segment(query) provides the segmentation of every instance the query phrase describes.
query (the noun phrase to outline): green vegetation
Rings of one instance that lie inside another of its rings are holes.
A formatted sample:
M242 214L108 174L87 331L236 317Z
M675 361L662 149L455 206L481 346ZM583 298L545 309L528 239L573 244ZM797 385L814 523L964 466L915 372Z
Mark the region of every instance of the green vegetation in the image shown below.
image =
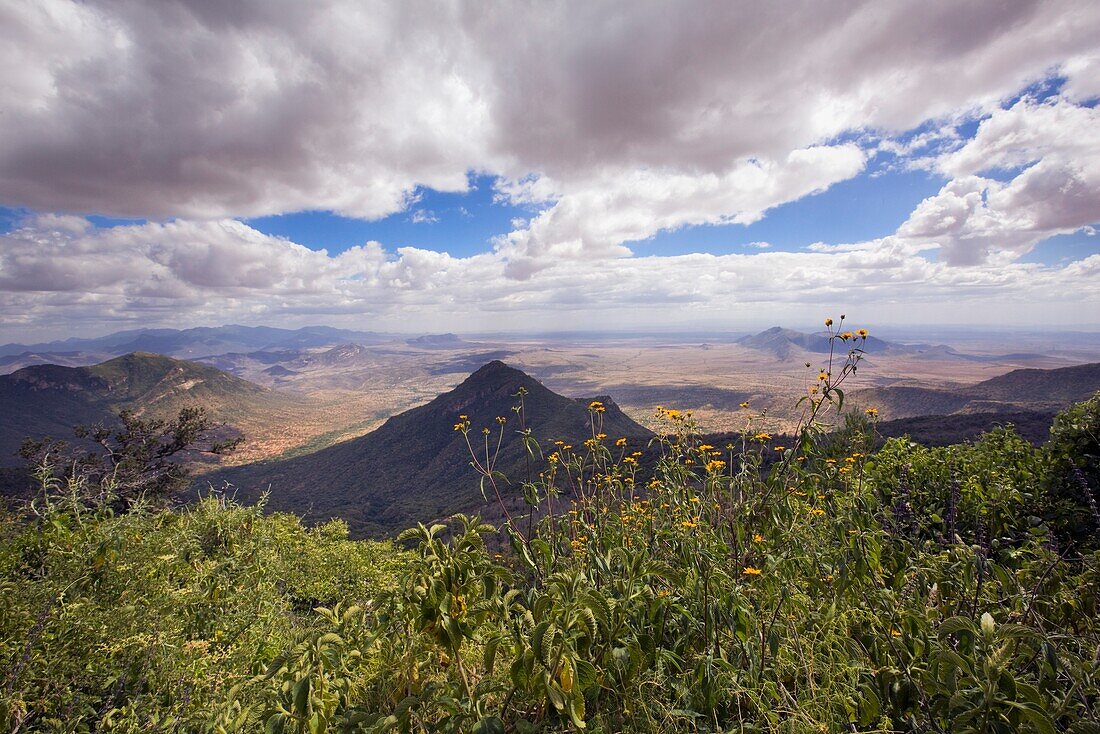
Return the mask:
M843 403L844 382L859 365L862 332L834 331L833 344L846 349L806 392L801 429L786 447L753 426L759 414L744 405L745 429L736 443L711 447L699 437L689 413L659 408L666 430L653 446L661 455L652 473L642 465L644 443L604 432L602 402L588 404L590 437L542 454L527 425L530 396L519 390L516 410L483 428L462 414L450 421L505 521L499 529L468 517L404 532L408 553L383 544L348 541L339 523L307 531L293 518L209 498L183 511L113 513L60 490L26 523L7 520L0 555L0 577L7 608L2 624L0 714L17 730L372 732L734 731L739 732L1092 732L1100 730L1100 517L1095 504L1100 395L1060 416L1045 447L1035 448L1004 427L966 444L931 449L899 438L874 451L873 419L830 435L823 420ZM504 434L517 431L531 454L531 480L519 484L528 511L517 513L496 459Z

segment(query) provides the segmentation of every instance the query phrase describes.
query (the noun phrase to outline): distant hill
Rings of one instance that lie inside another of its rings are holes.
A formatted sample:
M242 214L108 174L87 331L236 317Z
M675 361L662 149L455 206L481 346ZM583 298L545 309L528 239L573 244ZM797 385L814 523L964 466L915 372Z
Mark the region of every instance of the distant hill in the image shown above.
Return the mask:
M390 418L383 426L368 434L301 457L224 469L212 477L213 482L228 481L249 499L270 489L269 508L298 512L314 521L339 516L348 521L355 535L384 534L419 522L485 506L463 436L452 428L459 415L469 415L472 440L478 447L483 426L496 430L496 416L508 418L503 449L497 468L514 480L522 479L525 455L516 434L518 424L513 408L519 388L526 388L525 409L527 424L541 441L560 439L578 444L590 434L588 401L571 399L552 392L535 379L497 360L478 369L456 388L423 405ZM604 403L603 431L613 438L624 436L641 440L653 434L626 416L608 397L596 397Z
M446 348L456 348L466 346L471 346L471 343L465 341L453 333L445 333L447 334L426 335L406 340L406 344L416 347L437 349Z
M885 438L907 436L917 443L928 446L947 446L977 439L981 434L999 426L1011 424L1019 435L1034 445L1039 445L1049 439L1051 425L1057 412L1024 411L1020 412L988 413L974 413L954 415L927 415L881 422L877 426L878 433Z
M771 353L781 359L788 359L800 351L814 353L828 353L832 345L827 332L813 333L805 333L776 326L756 334L737 339L737 343L743 346ZM863 348L868 352L881 353L891 350L895 351L905 348L871 336L861 342Z
M1053 369L1019 369L973 385L948 388L935 388L901 385L865 389L850 394L849 407L855 411L875 406L885 420L905 419L919 416L937 416L976 413L1029 413L1052 414L1073 403L1089 399L1100 387L1100 362Z
M134 352L154 352L171 356L192 358L238 351L318 348L351 342L360 343L378 343L393 340L392 336L372 332L341 329L323 326L311 326L293 330L280 328L228 325L217 327L200 327L182 330L170 329L149 329L122 331L101 337L86 339L77 338L31 345L7 344L0 346L0 358L36 352L58 353L87 352L93 354L119 355Z
M26 437L71 439L73 426L115 420L118 410L129 409L148 416L169 417L185 406L204 406L216 420L232 422L277 399L266 389L208 366L148 353L132 353L93 366L77 367L41 365L24 368L0 377L0 402L4 407L4 420L0 422L0 466L18 465L17 450Z

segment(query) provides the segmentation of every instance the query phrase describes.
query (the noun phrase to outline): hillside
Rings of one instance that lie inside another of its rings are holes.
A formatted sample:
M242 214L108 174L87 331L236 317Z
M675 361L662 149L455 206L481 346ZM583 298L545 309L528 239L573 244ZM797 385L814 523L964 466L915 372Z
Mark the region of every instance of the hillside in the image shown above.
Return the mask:
M75 425L113 421L119 410L128 409L149 417L169 417L185 406L203 406L215 420L236 423L282 400L263 388L208 366L147 353L132 353L89 367L66 367L55 365L41 365L24 368L9 375L0 376L0 401L5 407L5 420L0 423L0 466L18 466L17 450L26 437L70 438Z
M1075 402L1086 400L1100 389L1100 362L1053 369L1020 369L971 385L940 388L900 385L866 389L851 394L849 406L853 411L875 406L883 419L893 420L932 415L957 415L973 413L1035 412L1049 415Z
M348 521L354 535L387 533L415 522L473 509L484 504L464 439L453 427L459 415L467 415L472 423L471 440L481 441L481 427L492 427L495 441L498 415L508 419L498 468L511 479L522 478L525 454L515 432L519 427L513 408L519 388L526 388L525 413L527 424L546 447L548 440L559 439L578 442L590 435L588 401L570 399L554 393L533 378L496 360L480 368L454 389L423 405L390 418L374 432L304 456L222 470L210 479L216 484L228 480L249 498L270 488L269 507L297 512L314 521L338 516ZM599 398L606 406L602 431L613 437L648 437L653 434L624 415L608 397Z

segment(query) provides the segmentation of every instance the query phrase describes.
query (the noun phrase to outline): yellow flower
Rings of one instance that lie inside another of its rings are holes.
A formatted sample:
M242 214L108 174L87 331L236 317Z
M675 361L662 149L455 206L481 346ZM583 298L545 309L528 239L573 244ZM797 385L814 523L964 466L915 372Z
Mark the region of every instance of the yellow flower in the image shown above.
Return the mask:
M760 543L764 541L764 537L761 535L757 533L752 536L753 541L757 543Z
M598 401L591 401L588 407L591 410L595 410L603 406L602 402Z
M762 442L771 440L772 436L766 432L759 432L753 436L753 440Z
M873 417L877 417L878 413L879 412L877 408L872 407L865 410L866 415Z
M853 338L853 333L851 332L845 332L840 335L841 339L846 341Z
M726 466L726 462L718 460L713 460L708 462L705 467L707 472L716 472L721 470Z
M836 464L837 460L833 458L827 458L823 461L827 464Z
M621 447L626 445L628 440L624 437L616 440L615 445Z
M626 457L622 460L624 464L637 464L637 460L632 457Z
M832 326L833 322L833 318L826 318L824 323L827 327Z
M821 516L825 514L825 510L818 508L814 508L810 510L811 514L815 515L816 516Z
M712 445L706 444L701 444L698 448L699 451L705 451L710 450L714 448Z
M743 568L742 574L748 576L758 576L762 574L761 570L754 567L748 566Z
M860 329L856 332L861 338L866 339L868 335L868 333L867 329Z
M778 452L781 452L785 450L785 446L776 446L775 445L774 450Z
M690 529L697 527L697 523L693 521L682 521L680 524L682 527Z
M745 402L741 402L739 407L742 409L748 409L750 406L748 402L744 401Z

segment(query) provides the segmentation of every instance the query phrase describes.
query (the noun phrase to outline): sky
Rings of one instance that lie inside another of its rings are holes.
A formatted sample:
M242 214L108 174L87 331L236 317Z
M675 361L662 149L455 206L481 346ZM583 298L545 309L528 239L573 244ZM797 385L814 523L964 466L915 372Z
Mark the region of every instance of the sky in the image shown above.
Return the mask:
M812 323L839 312L871 325L1100 330L1100 4L1091 0L711 2L435 2L140 0L0 0L0 285L0 341L34 341L149 326L324 324L389 332L734 329Z

